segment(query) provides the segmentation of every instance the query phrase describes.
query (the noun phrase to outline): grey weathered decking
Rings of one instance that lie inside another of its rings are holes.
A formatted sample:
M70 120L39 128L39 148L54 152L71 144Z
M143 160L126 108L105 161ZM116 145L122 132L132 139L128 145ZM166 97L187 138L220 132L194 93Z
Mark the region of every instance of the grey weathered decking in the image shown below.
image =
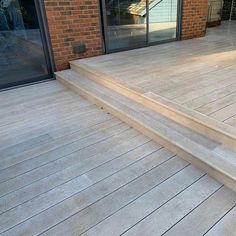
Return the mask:
M236 22L232 21L231 23L225 22L219 27L208 29L206 37L145 48L85 59L79 60L78 63L82 63L100 71L112 79L137 91L143 94L151 92L164 97L183 106L197 111L212 118L230 125L236 128L236 30Z
M48 235L109 235L203 235L234 235L235 229L236 194L204 173L122 122L73 93L67 90L55 81L36 85L0 93L0 164L0 231L5 235L35 235L39 234Z

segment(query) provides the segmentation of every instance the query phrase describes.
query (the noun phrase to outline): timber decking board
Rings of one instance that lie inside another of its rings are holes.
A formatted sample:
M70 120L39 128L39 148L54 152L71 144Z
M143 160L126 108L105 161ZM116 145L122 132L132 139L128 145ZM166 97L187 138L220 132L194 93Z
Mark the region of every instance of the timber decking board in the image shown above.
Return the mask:
M209 230L210 231L206 233L206 236L222 236L220 235L234 236L236 231L236 205L232 210L227 213L229 214L224 215L216 224L216 225Z
M206 233L210 225L217 224L220 219L235 206L235 194L227 189L223 187L212 196L205 201L198 207L191 212L188 217L186 217L181 221L175 225L169 230L164 234L165 236L184 235L202 235Z
M0 108L6 112L8 103L9 110L14 111L18 100L18 92L24 94L23 102L25 107L39 109L41 116L34 111L27 120L23 110L9 113L9 124L0 126L1 139L0 158L0 231L1 235L34 235L38 234L47 235L77 235L81 233L85 235L119 235L125 232L132 232L128 229L137 230L137 235L143 235L139 225L148 218L148 224L153 225L160 210L165 215L172 214L171 223L165 222L163 229L173 233L175 228L184 232L185 228L180 227L193 219L203 221L197 217L208 207L215 209L209 219L204 225L204 231L215 232L222 232L222 222L230 222L233 217L235 210L230 210L236 203L236 194L190 164L112 116L64 88L56 80L46 83L27 87L3 92L0 95L4 100L5 105ZM66 107L66 99L75 104L86 104L86 106L75 109ZM57 100L53 99L49 106L50 92L57 95L58 91L62 92L63 97ZM193 196L193 200L187 198L188 205L179 208L175 207L187 196ZM234 224L228 228L229 235L235 233ZM44 95L46 90L48 98L42 99L39 94ZM54 107L55 113L50 111L50 107ZM6 103L8 94L11 102ZM38 89L39 96L34 95ZM63 114L60 120L59 114ZM19 116L22 120L18 121ZM46 122L47 118L51 121Z
M154 93L179 104L195 110L211 117L221 122L224 122L236 128L235 122L228 122L227 120L236 115L236 99L235 95L236 91L236 69L235 65L236 61L236 46L235 42L236 34L236 22L222 22L221 26L208 29L206 37L161 45L123 52L78 60L73 62L73 65L81 65L105 74L109 78L121 84L142 94L150 92Z

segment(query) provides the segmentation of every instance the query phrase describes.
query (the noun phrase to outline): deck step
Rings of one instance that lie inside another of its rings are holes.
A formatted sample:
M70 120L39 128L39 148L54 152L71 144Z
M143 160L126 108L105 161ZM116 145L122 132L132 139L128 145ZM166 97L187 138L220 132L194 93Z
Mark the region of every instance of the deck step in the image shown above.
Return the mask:
M77 60L70 62L71 69L76 72L80 73L96 82L109 88L142 104L151 109L160 113L165 116L210 138L216 141L221 140L221 143L236 151L236 131L233 127L226 124L218 121L199 112L189 109L185 107L153 93L144 93L137 88L131 89L124 85L119 83L109 75L109 76L98 69L85 64L81 60Z
M205 171L224 184L236 191L236 163L234 160L236 153L224 145L181 124L144 105L129 98L96 82L77 72L69 70L56 73L57 80L72 90L78 93L92 102L103 108L112 114L141 132L145 135L156 141L179 156Z

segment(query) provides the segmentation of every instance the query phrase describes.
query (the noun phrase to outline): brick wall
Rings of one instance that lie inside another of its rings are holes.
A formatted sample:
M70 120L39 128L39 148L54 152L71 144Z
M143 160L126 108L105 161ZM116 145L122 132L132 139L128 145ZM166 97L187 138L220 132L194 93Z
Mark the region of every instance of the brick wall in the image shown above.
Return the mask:
M208 0L183 0L182 25L182 30L181 39L187 39L204 36L205 34L206 26L208 11Z
M45 7L48 23L49 31L54 57L56 68L56 70L61 70L65 69L69 67L69 61L75 59L99 55L102 53L102 45L100 31L100 17L98 0L44 0ZM81 54L77 54L73 53L73 46L81 43L81 44L85 44L87 48L86 52Z

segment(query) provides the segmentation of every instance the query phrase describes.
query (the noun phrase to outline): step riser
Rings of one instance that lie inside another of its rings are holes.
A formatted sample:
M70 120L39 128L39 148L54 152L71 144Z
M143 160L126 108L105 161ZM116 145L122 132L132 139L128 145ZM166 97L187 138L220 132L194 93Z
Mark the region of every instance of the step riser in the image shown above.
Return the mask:
M219 141L233 150L236 150L236 137L230 133L230 127L208 117L194 111L191 111L171 102L166 100L163 98L159 101L154 100L150 98L124 86L118 83L113 80L106 78L106 75L103 75L86 66L80 65L74 65L72 61L71 65L71 69L76 72L78 72L86 76L90 79L119 93L155 111L197 132L206 136L214 141L219 142Z
M206 172L213 177L227 186L236 191L236 182L234 179L209 165L200 160L195 156L189 152L188 152L175 144L164 138L159 134L148 127L144 124L134 119L130 116L119 110L115 108L111 105L104 101L98 98L93 94L78 86L64 79L57 75L57 80L67 87L73 91L78 93L85 98L98 106L103 108L107 111L121 120L126 123L133 127L148 137L154 140L162 145L169 150L178 155L187 161Z

